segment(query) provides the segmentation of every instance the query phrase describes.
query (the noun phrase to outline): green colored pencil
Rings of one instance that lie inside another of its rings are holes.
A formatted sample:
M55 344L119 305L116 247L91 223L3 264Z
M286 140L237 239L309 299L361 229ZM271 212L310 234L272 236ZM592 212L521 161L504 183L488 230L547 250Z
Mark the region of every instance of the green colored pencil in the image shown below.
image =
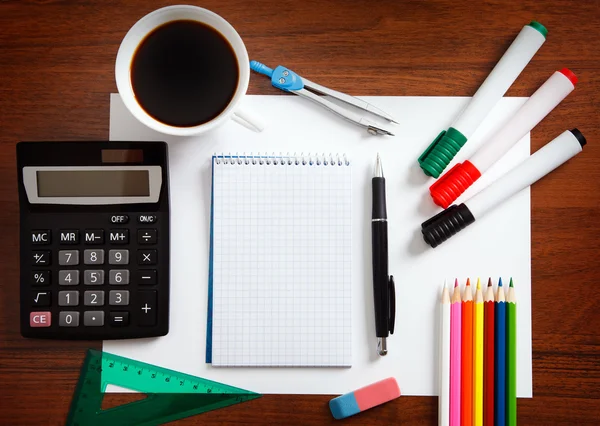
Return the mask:
M516 348L517 340L516 331L517 333L516 316L516 297L511 277L508 291L506 308L506 320L507 324L506 329L507 336L506 341L507 364L506 373L506 390L507 394L506 403L506 421L508 426L517 426L517 352Z

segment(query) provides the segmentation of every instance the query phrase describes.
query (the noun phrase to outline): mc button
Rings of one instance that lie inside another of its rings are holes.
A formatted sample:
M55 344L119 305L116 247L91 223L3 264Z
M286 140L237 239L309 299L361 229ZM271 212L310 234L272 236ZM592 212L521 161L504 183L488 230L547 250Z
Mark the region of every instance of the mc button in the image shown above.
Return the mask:
M49 230L34 230L32 231L31 232L31 240L32 244L37 245L46 245L51 243L51 231Z

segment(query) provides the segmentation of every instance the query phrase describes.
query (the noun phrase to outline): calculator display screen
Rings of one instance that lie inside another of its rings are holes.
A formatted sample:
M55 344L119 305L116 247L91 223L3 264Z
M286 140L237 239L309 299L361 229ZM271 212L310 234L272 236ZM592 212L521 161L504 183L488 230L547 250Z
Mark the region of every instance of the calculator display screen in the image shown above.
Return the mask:
M41 170L36 171L37 179L37 187L38 197L142 197L150 195L150 180L148 170Z

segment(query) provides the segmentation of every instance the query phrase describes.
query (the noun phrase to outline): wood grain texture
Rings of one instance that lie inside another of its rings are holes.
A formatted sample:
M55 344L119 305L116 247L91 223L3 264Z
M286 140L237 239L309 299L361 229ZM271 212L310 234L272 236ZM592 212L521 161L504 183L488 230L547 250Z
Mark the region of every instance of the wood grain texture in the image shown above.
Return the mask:
M548 40L509 91L509 96L528 96L557 69L568 66L580 77L577 89L531 134L533 151L568 128L578 127L589 140L583 154L540 182L532 190L533 361L534 399L519 400L519 422L528 425L597 425L600 418L600 263L598 259L600 234L600 3L596 1L539 0L470 2L451 0L429 1L398 1L320 0L288 1L205 0L189 2L211 9L230 21L245 41L251 57L272 65L286 64L317 83L356 95L472 96L523 25L536 18L550 29ZM6 0L0 2L0 244L0 424L22 425L63 424L86 347L100 348L100 343L27 340L20 337L18 326L18 211L14 144L20 140L108 139L109 93L116 92L113 71L118 45L130 26L144 14L173 2L145 0L113 1ZM268 424L310 425L335 424L327 408L328 396L293 396L277 395L184 420L178 424ZM401 424L428 425L436 423L436 397L404 397L343 422L349 425ZM269 85L268 78L251 78L250 94L282 94Z

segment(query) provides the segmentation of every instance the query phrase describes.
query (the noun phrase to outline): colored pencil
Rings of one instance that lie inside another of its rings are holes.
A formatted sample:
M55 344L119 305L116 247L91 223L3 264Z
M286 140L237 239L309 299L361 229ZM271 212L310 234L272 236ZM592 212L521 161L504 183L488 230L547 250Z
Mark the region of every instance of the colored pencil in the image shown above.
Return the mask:
M484 398L483 421L484 426L494 426L494 361L495 357L494 350L494 331L495 321L494 314L495 310L494 290L492 284L491 278L489 278L484 300L484 325L485 329L484 334Z
M473 372L473 426L483 426L483 346L484 316L483 295L480 283L480 279L478 277L474 306L474 316L473 320L474 340L473 349L474 353Z
M450 414L450 337L451 321L450 298L447 286L444 284L441 300L441 330L440 353L440 385L438 403L439 426L448 426Z
M473 378L473 309L472 292L469 278L467 281L463 297L462 308L462 330L461 353L462 357L461 372L461 426L472 426Z
M450 426L460 426L461 383L461 320L462 306L460 288L458 285L458 280L455 280L454 290L451 302L451 321L450 344L451 348L450 355Z
M517 329L516 322L516 297L513 285L513 281L511 277L508 291L506 307L506 348L507 360L506 383L506 389L507 393L506 404L507 408L506 413L506 424L510 426L516 426L517 422L517 381L516 364L517 360L516 351L516 333Z
M495 306L495 400L495 424L500 426L505 425L506 413L506 308L505 295L501 277L499 280Z

